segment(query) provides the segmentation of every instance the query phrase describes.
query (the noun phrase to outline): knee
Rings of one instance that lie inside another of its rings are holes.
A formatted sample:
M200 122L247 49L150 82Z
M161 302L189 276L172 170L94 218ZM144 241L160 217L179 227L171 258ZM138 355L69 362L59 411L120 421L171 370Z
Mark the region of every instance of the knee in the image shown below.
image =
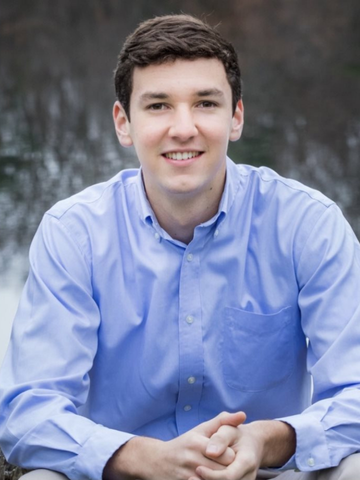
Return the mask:
M353 480L359 478L360 474L360 453L356 453L347 457L342 460L338 467L329 469L319 473L318 480Z
M64 475L60 473L48 470L42 469L38 469L40 470L34 470L22 476L19 480L68 480L68 478Z

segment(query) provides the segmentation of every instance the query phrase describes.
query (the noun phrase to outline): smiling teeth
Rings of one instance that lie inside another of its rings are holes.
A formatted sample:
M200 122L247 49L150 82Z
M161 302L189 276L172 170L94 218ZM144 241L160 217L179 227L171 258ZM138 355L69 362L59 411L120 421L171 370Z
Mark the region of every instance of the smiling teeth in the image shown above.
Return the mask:
M190 159L194 157L199 155L199 152L193 151L191 152L175 152L167 153L165 154L166 158L168 158L174 160L185 160Z

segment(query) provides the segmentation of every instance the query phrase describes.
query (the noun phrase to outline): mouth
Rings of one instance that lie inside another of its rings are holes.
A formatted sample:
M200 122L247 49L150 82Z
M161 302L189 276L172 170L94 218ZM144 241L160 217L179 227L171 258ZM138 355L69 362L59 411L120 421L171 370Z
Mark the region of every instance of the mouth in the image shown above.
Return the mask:
M204 152L200 151L193 151L179 152L173 151L175 152L168 152L163 154L164 157L171 160L182 161L188 160L199 156Z

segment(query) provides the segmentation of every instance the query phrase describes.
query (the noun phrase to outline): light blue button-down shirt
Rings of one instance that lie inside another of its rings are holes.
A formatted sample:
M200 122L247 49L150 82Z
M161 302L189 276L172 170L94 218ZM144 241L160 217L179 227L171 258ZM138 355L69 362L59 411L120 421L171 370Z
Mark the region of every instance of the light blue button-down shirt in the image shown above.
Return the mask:
M11 342L0 377L0 444L10 461L28 468L42 467L58 470L75 480L101 478L103 466L115 450L135 434L169 440L223 411L245 411L249 420L283 418L297 430L297 450L289 465L308 471L336 465L342 457L360 449L360 246L337 206L320 193L277 175L271 169L237 165L228 160L226 185L217 216L196 228L190 245L172 239L157 222L144 193L140 170L125 170L106 183L96 185L54 206L44 217L30 250L30 272L16 317ZM311 407L311 375L314 382Z

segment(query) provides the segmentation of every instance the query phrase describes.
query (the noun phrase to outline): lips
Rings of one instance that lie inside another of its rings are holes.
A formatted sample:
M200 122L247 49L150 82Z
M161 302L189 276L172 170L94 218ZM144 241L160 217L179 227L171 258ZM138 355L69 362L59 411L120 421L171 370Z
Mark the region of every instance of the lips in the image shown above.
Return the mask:
M203 152L195 151L179 152L173 151L175 152L169 152L164 154L165 157L172 160L176 160L181 161L190 159L198 156Z

